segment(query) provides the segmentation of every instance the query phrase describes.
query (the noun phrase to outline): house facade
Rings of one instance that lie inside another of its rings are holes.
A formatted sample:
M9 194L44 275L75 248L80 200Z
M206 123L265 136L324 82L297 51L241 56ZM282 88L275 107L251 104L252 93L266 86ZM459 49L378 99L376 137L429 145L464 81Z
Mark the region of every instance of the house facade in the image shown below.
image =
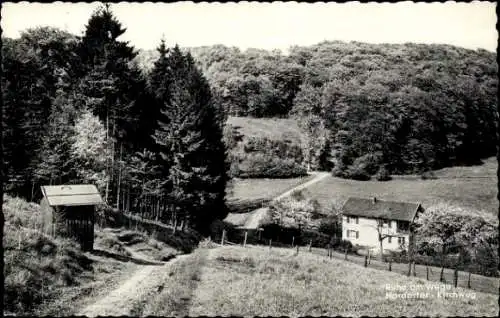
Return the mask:
M349 241L354 245L369 249L375 252L379 252L380 246L379 237L382 237L382 244L384 251L389 250L396 251L407 250L413 240L412 227L413 222L417 214L423 210L422 206L417 203L413 203L389 201L380 200L376 198L369 199L361 198L349 198L343 206L342 227L342 239Z

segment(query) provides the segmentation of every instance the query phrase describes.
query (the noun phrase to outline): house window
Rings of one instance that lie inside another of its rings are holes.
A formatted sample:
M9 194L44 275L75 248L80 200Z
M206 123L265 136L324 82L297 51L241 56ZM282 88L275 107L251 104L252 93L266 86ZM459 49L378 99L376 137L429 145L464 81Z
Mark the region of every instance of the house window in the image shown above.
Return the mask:
M355 239L359 238L359 231L352 230L348 230L346 231L347 237L348 238L357 238Z
M388 238L388 242L389 244L392 243L392 237L389 236Z
M359 224L359 218L357 217L347 216L347 223L354 223Z
M400 245L404 245L405 243L405 237L398 237L398 244Z
M409 231L409 222L403 221L398 221L397 224L397 230L401 232Z

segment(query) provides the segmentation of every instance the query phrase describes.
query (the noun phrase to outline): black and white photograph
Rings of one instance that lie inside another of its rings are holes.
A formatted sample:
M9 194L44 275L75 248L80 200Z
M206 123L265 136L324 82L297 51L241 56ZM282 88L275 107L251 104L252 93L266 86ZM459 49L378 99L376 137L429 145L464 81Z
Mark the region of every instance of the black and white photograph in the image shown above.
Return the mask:
M1 2L1 186L3 277L3 316L256 317L362 317L497 317L499 310L500 127L499 123L496 2L263 2L20 2Z

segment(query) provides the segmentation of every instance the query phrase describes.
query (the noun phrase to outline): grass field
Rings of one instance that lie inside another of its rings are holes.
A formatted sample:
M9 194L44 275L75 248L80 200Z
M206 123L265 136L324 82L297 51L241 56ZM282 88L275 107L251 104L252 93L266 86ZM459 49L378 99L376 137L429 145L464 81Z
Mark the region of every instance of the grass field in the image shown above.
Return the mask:
M292 249L269 249L253 246L248 248L234 247L224 247L211 249L201 273L197 287L192 296L189 315L227 316L231 315L242 316L288 316L292 317L310 315L341 316L469 316L496 316L499 308L496 296L460 288L454 289L447 289L439 283L430 283L419 278L407 277L390 272L380 271L333 259L332 260L306 253L295 256ZM401 289L389 295L388 287ZM419 291L422 297L416 298L414 291ZM403 299L395 294L409 297Z
M235 127L239 127L239 132L246 137L264 137L273 140L284 140L286 139L300 143L302 133L295 119L291 119L265 118L267 119L244 117L228 117L227 123Z
M281 179L233 179L232 184L232 188L228 196L228 202L230 202L264 200L272 199L277 196L296 186L309 180L315 176L305 176L305 177Z
M313 185L306 190L307 196L318 200L322 207L328 208L333 201L344 201L350 196L370 198L374 196L381 199L422 203L424 208L442 202L458 205L463 207L495 214L498 212L496 167L496 158L488 158L481 166L447 168L435 171L438 180L422 180L417 176L395 176L393 180L384 182L372 181L361 181L349 180L333 177L329 177Z

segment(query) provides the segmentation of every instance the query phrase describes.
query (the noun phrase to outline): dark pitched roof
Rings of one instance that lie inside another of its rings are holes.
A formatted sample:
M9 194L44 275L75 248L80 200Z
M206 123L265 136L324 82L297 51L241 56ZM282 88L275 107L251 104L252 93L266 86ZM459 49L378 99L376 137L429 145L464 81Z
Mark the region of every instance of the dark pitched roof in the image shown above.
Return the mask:
M374 198L370 199L362 198L356 198L350 197L345 203L342 210L344 215L348 215L372 218L377 218L395 220L412 221L418 209L422 206L417 203L386 201Z

